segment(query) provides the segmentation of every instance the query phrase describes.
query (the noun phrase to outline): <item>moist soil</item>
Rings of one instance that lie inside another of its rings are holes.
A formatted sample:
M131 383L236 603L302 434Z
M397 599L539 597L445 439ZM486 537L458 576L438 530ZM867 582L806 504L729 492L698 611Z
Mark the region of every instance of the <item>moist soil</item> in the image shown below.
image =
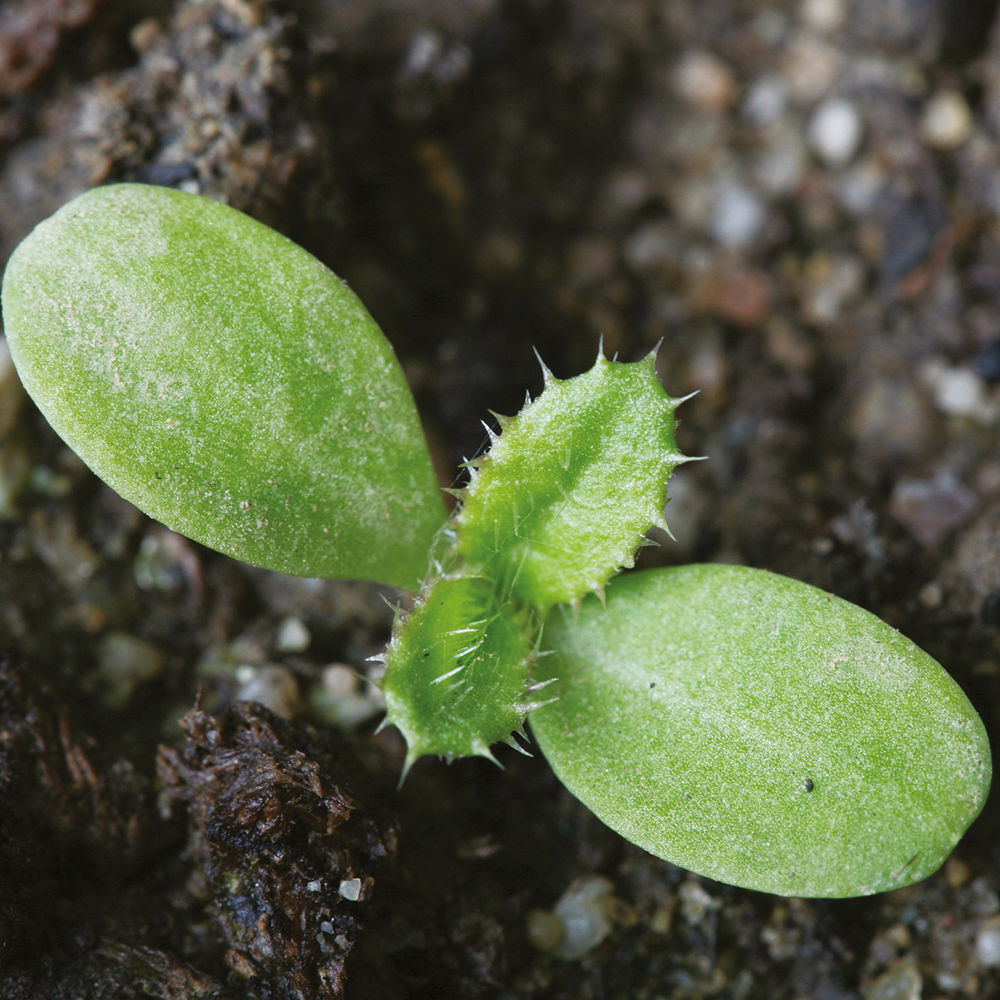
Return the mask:
M642 553L646 565L718 560L771 568L828 589L885 617L946 665L995 732L1000 669L1000 55L994 0L423 0L4 0L0 15L0 258L64 200L94 185L125 180L171 185L224 200L293 237L350 282L394 343L416 397L445 486L483 445L489 412L512 413L542 385L533 347L559 377L584 371L599 349L635 361L659 343L660 374L672 395L701 390L682 410L681 449L710 459L681 469L671 484L671 539ZM365 584L290 579L233 563L154 524L98 482L46 427L0 354L0 991L4 998L537 998L905 1000L1000 996L1000 879L995 796L942 871L915 887L845 902L788 899L722 886L652 858L608 830L563 790L542 759L500 750L503 772L486 761L420 762L397 791L404 747L391 729L377 733L378 692L363 679L386 639L394 595ZM572 886L595 933L569 948L553 908Z

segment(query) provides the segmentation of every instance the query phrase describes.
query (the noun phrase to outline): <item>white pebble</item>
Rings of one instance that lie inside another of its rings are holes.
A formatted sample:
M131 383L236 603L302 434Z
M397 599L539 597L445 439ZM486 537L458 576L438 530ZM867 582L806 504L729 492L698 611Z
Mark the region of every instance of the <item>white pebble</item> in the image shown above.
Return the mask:
M277 629L275 640L275 647L277 651L284 653L301 653L307 649L311 640L311 636L306 626L298 617L290 616L282 620Z
M613 887L608 879L598 876L586 876L573 881L555 905L552 914L562 925L562 933L558 935L554 924L545 928L545 938L552 943L551 952L559 957L570 961L581 958L603 941L612 929L609 914ZM534 939L540 942L541 934ZM540 923L536 914L536 925Z
M987 967L1000 966L1000 917L993 917L984 923L977 933L975 943L976 954L980 962Z
M355 902L360 900L362 884L360 878L356 877L355 878L342 880L339 887L339 895L347 901Z
M845 19L846 12L843 0L803 0L801 10L802 21L811 29L820 33L830 33L841 27Z
M725 180L718 186L716 200L711 227L712 236L725 248L734 249L745 247L757 237L766 219L766 213L758 198L744 186L737 181Z
M258 702L283 718L293 718L298 707L299 695L297 682L291 672L279 665L261 665L241 664L235 673L238 684L237 700Z
M971 418L986 424L992 423L999 415L997 403L989 397L985 383L975 372L968 368L949 366L939 359L933 358L924 363L920 372L923 380L931 388L937 408L947 416Z
M959 147L968 139L972 129L972 114L966 101L960 93L953 91L943 91L934 95L925 107L920 126L922 136L929 146L938 149L947 150Z
M829 166L842 166L851 161L859 149L862 137L862 124L859 114L852 103L842 98L833 98L821 104L810 121L808 135L809 143L814 152Z

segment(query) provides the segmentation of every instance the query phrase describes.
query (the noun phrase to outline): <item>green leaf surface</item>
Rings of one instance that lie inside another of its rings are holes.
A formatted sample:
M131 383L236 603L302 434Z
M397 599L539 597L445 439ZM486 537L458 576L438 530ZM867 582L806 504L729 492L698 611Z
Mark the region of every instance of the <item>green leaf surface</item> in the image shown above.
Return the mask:
M36 228L12 255L3 282L4 323L14 360L25 386L54 428L94 471L126 498L173 529L247 562L294 574L371 579L413 589L425 572L427 547L446 516L411 395L391 347L355 295L319 261L273 230L220 203L169 189L131 184L99 188L80 196Z
M960 689L934 660L874 615L808 585L759 570L719 565L699 565L630 574L607 588L607 607L589 598L577 614L559 609L545 626L544 646L557 652L538 661L542 677L556 678L557 700L533 714L532 729L559 778L605 823L650 852L706 876L753 889L798 896L855 896L891 889L925 878L941 864L983 805L991 777L990 751L983 725Z
M495 581L500 591L542 611L557 603L577 601L590 591L597 591L624 566L630 566L647 530L663 521L667 482L674 468L687 459L676 450L673 413L680 400L669 397L658 380L653 355L631 365L609 361L601 355L591 370L570 380L557 380L546 371L544 391L515 417L501 419L502 434L495 438L488 454L474 461L474 472L457 518L459 554L471 565Z
M531 706L528 677L534 660L530 616L499 602L491 585L480 577L458 577L438 579L407 615L398 617L385 658L387 670L382 687L387 703L387 723L396 724L408 743L407 767L423 754L435 754L450 759L475 755L490 757L490 744L507 739L520 727Z

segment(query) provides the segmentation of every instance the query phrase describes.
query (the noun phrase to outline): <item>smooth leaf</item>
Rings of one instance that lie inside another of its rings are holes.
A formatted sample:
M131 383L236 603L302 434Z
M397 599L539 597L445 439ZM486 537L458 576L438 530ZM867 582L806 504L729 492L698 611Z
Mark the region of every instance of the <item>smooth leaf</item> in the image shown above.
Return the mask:
M896 631L867 612L811 586L766 572L733 566L699 565L630 574L607 588L607 608L589 598L578 613L559 610L547 623L542 645L557 652L538 661L542 677L555 677L558 699L532 715L532 728L546 756L565 785L611 827L647 850L688 869L733 884L785 895L856 896L891 889L924 878L940 865L982 807L990 782L990 752L983 725L960 689L935 661Z
M247 562L295 574L371 579L413 589L425 573L428 546L446 516L411 395L392 349L355 295L319 261L274 231L221 203L169 189L130 184L98 188L77 198L35 229L11 257L3 283L4 328L22 381L54 428L97 474L141 509L188 536Z

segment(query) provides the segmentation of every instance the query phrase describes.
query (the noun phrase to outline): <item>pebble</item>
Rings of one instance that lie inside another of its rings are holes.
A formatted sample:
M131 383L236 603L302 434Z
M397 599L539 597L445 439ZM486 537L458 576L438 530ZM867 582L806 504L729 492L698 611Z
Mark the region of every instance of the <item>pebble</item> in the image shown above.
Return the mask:
M803 23L813 31L824 34L832 33L843 25L846 15L846 9L844 0L803 0L801 7L801 15Z
M302 653L307 649L311 641L311 636L307 628L300 618L293 616L288 616L282 620L277 629L275 639L275 649L281 653Z
M817 252L808 258L803 269L802 309L804 317L812 324L823 325L834 322L840 318L845 306L860 296L864 287L864 269L857 258Z
M837 179L835 189L838 202L849 214L862 219L867 218L884 191L888 180L884 166L872 159L867 159L844 171Z
M744 117L753 124L759 126L766 126L780 121L787 109L789 101L789 89L784 77L778 74L768 73L755 80L749 89L741 109Z
M752 243L762 229L767 217L764 207L754 193L738 181L728 178L719 183L716 194L716 201L711 224L711 234L719 244L728 249L741 249Z
M925 107L920 124L921 134L927 144L933 148L941 150L952 150L964 144L971 134L973 122L971 111L964 97L956 91L940 91L932 96Z
M944 867L944 875L949 886L954 889L958 889L967 884L972 876L972 871L969 865L957 856L953 855L949 858ZM941 594L936 604L940 604L940 598L944 595ZM938 583L937 587L938 591L942 589Z
M103 636L98 646L98 665L101 678L106 687L106 700L112 707L121 708L127 704L136 690L144 683L155 678L163 671L167 663L167 656L163 649L145 640L125 632L112 631Z
M950 366L939 359L930 359L921 367L920 374L923 381L931 388L937 408L947 416L971 418L987 424L998 417L998 406L989 398L984 380L971 368Z
M557 902L551 913L535 910L529 914L527 927L529 938L535 946L566 960L575 960L583 957L605 939L611 930L610 911L613 905L613 886L609 880L600 876L585 876L573 881Z
M701 924L710 912L719 908L721 903L709 894L698 881L689 878L679 886L678 893L680 904L680 912L686 922L693 926Z
M703 287L696 290L707 311L730 323L743 328L757 327L766 319L770 311L773 292L771 278L763 270L747 268L734 268L709 274Z
M672 81L675 92L694 108L709 112L725 111L734 105L739 95L739 87L735 75L723 61L709 52L693 50L682 57L673 74Z
M862 989L863 1000L920 1000L922 991L922 977L916 966L911 960L903 959L894 964L889 970Z
M977 503L976 494L958 480L950 470L944 470L931 479L908 478L897 481L890 496L889 511L923 545L928 547L938 545L956 528L967 520L975 510Z
M977 957L982 964L988 967L1000 966L1000 917L993 917L985 922L978 930L975 941L975 949Z
M790 373L803 373L810 369L816 361L817 352L807 336L801 329L784 318L776 315L768 324L766 330L765 348L768 357Z
M236 679L239 685L237 700L258 702L285 719L293 718L298 707L299 699L298 685L292 673L283 666L266 664L260 666L243 663L236 671Z
M631 269L637 273L642 274L661 269L673 260L678 250L676 235L673 228L665 221L653 221L646 223L638 228L626 238L622 250L624 258Z
M843 57L836 48L824 41L807 35L794 40L786 47L782 67L792 99L804 105L821 99L829 93L841 70Z
M348 901L355 902L361 898L362 886L361 878L355 877L354 878L341 880L338 891L340 896Z
M768 138L768 144L753 161L753 175L756 182L765 194L778 198L793 194L799 187L807 165L807 151L799 129L775 126Z
M857 153L862 139L862 122L857 110L851 102L843 98L833 98L822 103L813 114L808 127L808 139L810 147L823 162L832 167L843 166L849 163Z
M887 376L879 376L867 381L852 402L848 414L848 429L858 444L877 461L892 461L903 457L919 455L927 446L932 427L931 416L922 396L908 380Z
M365 680L350 666L340 663L333 663L324 667L321 673L320 683L310 688L309 699L311 707L329 722L344 728L350 728L364 723L385 709L385 701L380 690L376 685Z

